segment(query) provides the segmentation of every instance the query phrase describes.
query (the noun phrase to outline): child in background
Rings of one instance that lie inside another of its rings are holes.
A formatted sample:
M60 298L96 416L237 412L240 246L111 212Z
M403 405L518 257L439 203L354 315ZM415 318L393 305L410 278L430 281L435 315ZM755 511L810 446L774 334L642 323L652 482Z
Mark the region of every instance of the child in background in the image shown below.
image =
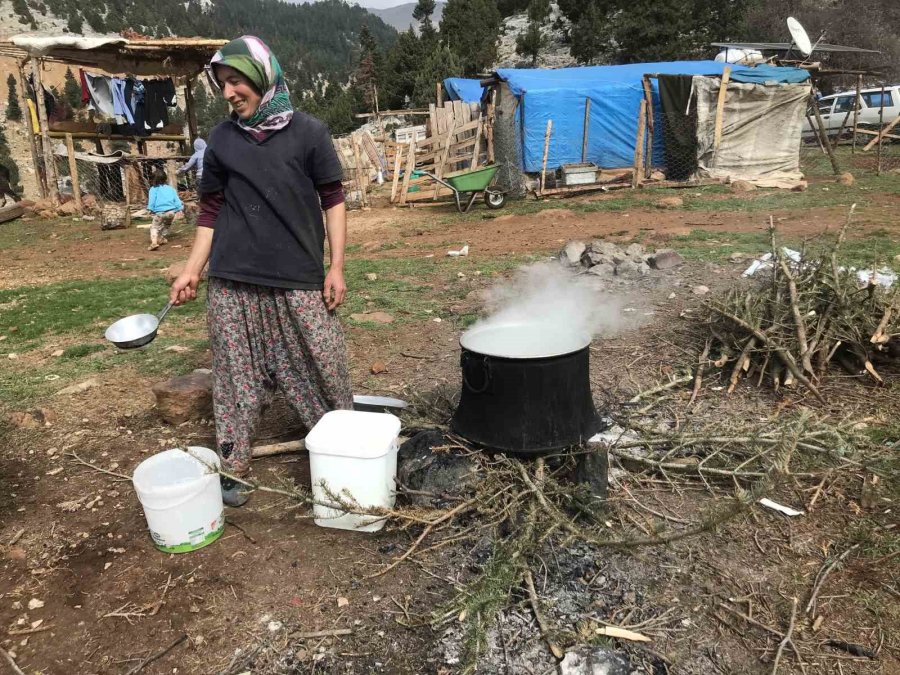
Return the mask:
M147 208L152 214L152 221L150 231L151 243L148 250L157 250L161 244L167 243L166 236L176 214L183 210L184 206L174 188L166 183L167 177L164 171L156 168L151 177L152 186L149 191L148 204Z
M193 168L196 172L196 183L199 192L199 186L202 180L203 168L203 159L207 144L203 139L198 138L193 141L194 152L187 162L176 170L179 175L187 172Z

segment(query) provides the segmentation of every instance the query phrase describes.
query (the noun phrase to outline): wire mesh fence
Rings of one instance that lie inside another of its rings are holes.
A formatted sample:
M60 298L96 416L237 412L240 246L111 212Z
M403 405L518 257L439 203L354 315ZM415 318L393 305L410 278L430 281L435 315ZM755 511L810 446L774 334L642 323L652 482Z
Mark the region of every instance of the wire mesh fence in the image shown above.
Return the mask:
M893 172L900 172L900 140L890 139L883 139L880 150L877 145L866 150L866 146L874 137L860 134L854 147L852 135L846 134L836 145L834 137L828 138L832 145L831 152L815 137L804 138L800 151L800 166L807 178L822 178L833 177L836 173L849 172L858 177L877 175Z

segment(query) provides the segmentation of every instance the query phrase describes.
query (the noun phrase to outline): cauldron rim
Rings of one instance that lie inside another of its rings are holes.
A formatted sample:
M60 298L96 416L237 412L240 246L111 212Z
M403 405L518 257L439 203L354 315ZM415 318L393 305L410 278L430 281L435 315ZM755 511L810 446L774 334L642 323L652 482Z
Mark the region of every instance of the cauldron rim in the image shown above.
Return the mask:
M475 349L465 343L467 337L471 340L480 333L495 330L504 330L512 328L531 329L538 327L534 322L519 321L500 324L485 327L481 326L476 326L465 331L459 338L459 344L462 350L478 355L516 361L529 361L558 358L579 352L590 347L592 340L590 334L584 333L579 336L581 345L576 348L552 353L544 353L531 356L519 356L492 350Z

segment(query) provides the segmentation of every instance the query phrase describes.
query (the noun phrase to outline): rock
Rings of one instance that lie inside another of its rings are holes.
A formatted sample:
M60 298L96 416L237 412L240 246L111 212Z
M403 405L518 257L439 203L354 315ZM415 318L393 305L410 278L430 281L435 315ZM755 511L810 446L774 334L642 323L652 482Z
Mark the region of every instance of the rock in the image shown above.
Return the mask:
M703 296L709 293L710 289L704 285L693 286L692 290L693 294L699 296Z
M595 265L606 264L610 264L615 265L615 261L613 256L603 252L597 252L588 247L582 256L581 261L582 265L586 267L591 267Z
M625 250L625 254L629 257L637 261L638 260L642 261L646 251L642 244L635 243L631 243Z
M85 211L94 212L99 212L99 207L97 199L93 194L89 194L82 197L82 203Z
M743 193L757 190L757 186L750 182L745 180L735 180L730 183L732 192L739 193Z
M181 261L172 264L164 270L166 281L169 284L173 283L180 275L184 270L186 266L186 261ZM205 267L201 274L201 279L207 279L207 268Z
M369 371L373 374L380 374L386 372L387 370L386 364L382 361L375 361L371 366Z
M70 395L80 393L89 389L99 386L100 382L96 378L92 378L85 381L67 387L57 392L57 395Z
M36 429L51 425L56 421L57 417L52 410L44 408L39 408L34 410L19 412L12 412L7 417L7 421L13 426L24 429Z
M805 192L808 188L808 184L804 181L802 181L790 189L793 192Z
M579 454L577 458L574 478L576 483L586 486L593 498L600 500L606 500L608 492L608 451L606 447L594 447L593 452Z
M366 280L371 281L375 281L379 278L378 277L376 273L367 273L365 276Z
M640 279L649 273L649 266L643 262L638 262L628 259L618 264L615 271L617 277L628 280L635 280Z
M845 172L840 174L837 178L837 182L842 185L847 186L853 186L855 182L854 176L849 172Z
M653 170L650 175L649 180L654 181L661 181L666 180L666 174L661 171L657 170Z
M683 200L681 197L673 196L671 197L665 197L657 201L654 205L658 208L665 209L672 209L679 208L683 206Z
M193 372L189 375L173 378L165 382L159 383L152 387L156 400L158 413L162 419L168 423L175 425L191 420L210 418L212 414L212 378L211 374Z
M48 209L38 212L38 217L48 220L53 219L57 217L57 211Z
M394 317L388 313L377 311L379 312L370 312L351 314L350 318L355 321L360 322L368 322L380 324L388 324L394 322Z
M429 429L420 432L402 444L398 453L397 476L399 483L412 490L430 493L436 496L415 494L403 496L413 505L436 508L447 501L446 497L461 497L471 492L479 478L477 463L472 459L453 450L434 452L432 448L448 445L448 440L440 430Z
M587 245L581 241L574 240L567 243L563 250L559 253L559 258L561 262L566 263L571 266L576 266L580 264L582 255L587 248Z
M68 201L58 206L57 213L61 216L72 216L77 214L78 210L76 205L74 201Z
M559 675L629 675L632 671L632 666L626 655L605 648L586 645L579 645L567 651L563 660L559 665Z
M62 357L66 351L62 349L56 349L58 350L54 350L51 354L52 357Z
M616 267L612 263L605 262L592 266L588 271L590 274L595 275L601 278L611 278L615 276L616 272Z
M178 353L182 353L190 351L191 348L180 345L171 345L164 348L164 351Z
M652 268L659 270L664 270L673 268L684 264L684 258L678 252L673 249L661 249L656 251L652 258L650 258L649 263Z

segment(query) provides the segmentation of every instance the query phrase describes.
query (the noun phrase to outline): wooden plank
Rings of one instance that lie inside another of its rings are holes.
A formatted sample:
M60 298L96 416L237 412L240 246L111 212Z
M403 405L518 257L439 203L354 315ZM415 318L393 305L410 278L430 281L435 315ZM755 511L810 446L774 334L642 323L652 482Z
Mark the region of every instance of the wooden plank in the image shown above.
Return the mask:
M587 159L587 152L589 137L590 116L591 100L588 96L585 99L585 106L583 126L583 138L581 159L582 163L586 163Z
M857 78L853 115L853 127L854 131L852 139L852 145L851 154L855 154L857 141L856 136L856 131L858 124L858 118L860 107L862 79L862 75L858 75Z
M402 150L404 146L396 145L395 150L393 168L392 186L391 191L390 203L395 203L397 200L397 193L398 191L400 178L402 157Z
M552 118L547 123L545 134L540 182L540 194L543 194L545 187L546 165L547 165L550 139L552 131Z
M399 201L401 205L406 203L407 193L412 174L415 169L416 159L416 143L414 137L407 147L407 159L404 174L402 188L400 192Z
M70 134L66 134L66 144L69 168L71 180L73 197L77 210L80 215L84 215L84 210L81 196L79 175L75 155L74 143Z
M878 136L880 132L863 128L855 129L855 133L867 135L872 136ZM884 138L896 139L900 139L900 135L894 134L885 134Z
M449 155L452 138L455 136L455 126L456 118L454 117L450 119L450 126L444 140L443 152L440 158L436 163L435 174L439 178L443 176ZM438 197L440 186L438 182L434 190L434 199Z
M367 206L366 187L364 180L364 170L362 166L358 144L355 135L351 134L350 139L354 160L356 181L360 196L360 202L362 206Z
M819 109L818 103L813 92L811 90L810 97L814 114L817 124L818 133L822 147L825 149L831 163L834 174L838 176L841 172L834 151L827 137L827 133Z
M894 138L897 137L889 134L899 122L900 124L900 116L898 116L887 125L880 131L870 131L860 130L861 133L868 133L874 135L873 139L863 147L862 151L868 151L877 143L882 139L887 137Z
M478 168L480 151L482 130L482 126L479 122L476 132L475 140L470 165L470 169Z
M195 107L195 100L193 94L193 87L196 77L190 77L186 79L185 90L185 103L188 131L187 135L191 143L198 137L198 126Z
M37 57L31 56L31 62L33 82L37 100L36 106L38 113L38 118L42 140L42 147L49 198L54 206L59 205L59 195L55 159L52 153L49 132L49 126L46 109L44 103L41 75L41 61ZM24 112L28 113L27 106Z
M646 101L641 98L639 109L637 132L635 149L632 181L632 185L635 189L641 185L641 178L645 137L646 113Z
M165 166L168 184L177 191L177 169L176 162L170 160L165 162Z
M422 201L432 201L443 196L451 195L454 193L447 188L439 185L436 196L435 191L429 190L420 190L416 192L412 192L407 195L406 202L407 203Z
M725 101L727 94L727 86L730 78L731 68L726 66L723 71L720 82L720 87L717 100L714 136L714 149L718 149L721 141Z

